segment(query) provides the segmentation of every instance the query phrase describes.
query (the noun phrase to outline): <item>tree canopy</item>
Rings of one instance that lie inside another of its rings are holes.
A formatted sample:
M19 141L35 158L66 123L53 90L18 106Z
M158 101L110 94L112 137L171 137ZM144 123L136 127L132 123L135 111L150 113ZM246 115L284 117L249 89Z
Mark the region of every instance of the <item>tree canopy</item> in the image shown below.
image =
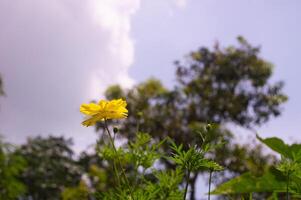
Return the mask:
M70 139L66 139L62 137L49 136L48 138L37 137L35 138L29 139L27 143L21 146L17 153L24 158L27 163L27 166L21 176L23 183L28 186L28 191L25 195L25 197L36 200L40 199L49 200L59 199L64 187L68 187L77 185L83 172L73 157L73 151L71 148L72 141Z
M129 115L128 119L119 124L123 136L130 140L138 130L148 133L157 140L161 140L168 136L178 144L182 144L186 147L203 142L193 133L206 122L220 124L221 128L207 137L215 143L219 140L224 140L226 144L224 148L215 152L212 156L218 158L228 170L220 181L228 179L226 174L239 174L251 169L261 171L269 162L273 162L273 157L263 155L260 147L255 151L251 151L246 147L234 144L233 133L223 125L232 123L248 129L253 129L265 123L272 117L280 116L283 103L287 102L287 97L282 90L284 84L280 81L273 84L270 80L273 70L273 65L260 56L260 48L251 46L243 37L238 37L238 46L230 46L222 49L217 43L212 49L202 47L186 56L184 60L175 62L177 84L171 89L164 87L158 79L150 79L137 85L131 89L125 90L120 86L116 85L108 88L105 94L108 99L122 98L126 99L128 103ZM195 185L197 173L191 179L192 192ZM240 157L246 157L252 164L246 162ZM103 128L100 122L96 128L98 130ZM233 156L229 160L229 155ZM170 167L169 163L164 163Z
M185 63L176 62L177 70L177 79L184 94L187 105L190 109L188 119L196 119L202 121L209 121L219 123L232 122L244 127L251 128L256 125L260 125L268 120L271 116L278 116L281 112L281 105L287 100L287 96L282 92L283 82L280 81L273 84L269 82L273 71L273 65L259 56L260 48L251 46L244 38L238 36L238 47L232 46L225 48L220 48L218 44L212 50L203 47L198 50L191 53L187 58Z
M25 167L26 167L26 162L23 157L20 156L15 154L15 147L11 145L0 140L0 195L0 200L11 200L15 199L26 192L26 185L21 181L20 176L23 172Z

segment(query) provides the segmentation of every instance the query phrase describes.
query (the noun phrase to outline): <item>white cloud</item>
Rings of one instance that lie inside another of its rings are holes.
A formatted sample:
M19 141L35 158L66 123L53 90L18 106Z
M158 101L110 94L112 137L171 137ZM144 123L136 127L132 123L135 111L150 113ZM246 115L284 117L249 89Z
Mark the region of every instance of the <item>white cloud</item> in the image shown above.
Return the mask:
M182 8L186 7L187 3L187 0L174 0L175 3L177 7Z
M138 9L140 5L140 0L105 0L101 1L97 0L93 0L90 5L93 11L93 17L94 21L110 33L110 37L111 43L108 50L112 56L114 61L118 61L115 64L118 71L114 71L116 81L125 87L129 87L133 84L133 80L128 77L123 75L127 73L128 68L133 64L134 56L134 50L133 41L130 37L130 18ZM94 83L100 82L106 78L100 74L94 77ZM123 68L119 68L118 66L124 66ZM112 79L109 77L108 81ZM117 60L113 58L118 58Z
M0 118L1 122L0 133L4 134L8 139L19 141L32 134L62 133L79 138L83 142L89 139L79 133L87 131L80 126L81 117L78 111L79 104L92 98L99 97L107 86L114 83L119 83L126 87L132 86L133 80L128 76L128 71L134 60L134 48L133 41L130 35L131 27L131 17L139 8L141 0L50 0L29 0L25 1L19 0L1 0L0 5L0 71L3 75L7 97L1 103Z

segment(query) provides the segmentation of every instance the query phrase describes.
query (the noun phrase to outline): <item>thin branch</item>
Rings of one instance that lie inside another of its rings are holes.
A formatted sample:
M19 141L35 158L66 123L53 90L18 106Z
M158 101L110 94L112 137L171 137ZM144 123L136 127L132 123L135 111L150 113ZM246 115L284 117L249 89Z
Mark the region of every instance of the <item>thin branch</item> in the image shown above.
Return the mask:
M190 175L190 171L188 171L186 178L186 182L185 189L184 193L183 200L186 200L186 197L188 189Z

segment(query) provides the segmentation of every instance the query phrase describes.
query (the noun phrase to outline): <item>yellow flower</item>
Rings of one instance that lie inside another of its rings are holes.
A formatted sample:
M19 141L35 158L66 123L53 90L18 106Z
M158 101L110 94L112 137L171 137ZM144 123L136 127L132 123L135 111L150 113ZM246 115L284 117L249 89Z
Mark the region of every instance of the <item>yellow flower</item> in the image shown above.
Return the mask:
M91 126L96 124L96 122L101 121L108 119L119 119L126 118L128 114L128 110L126 108L127 102L121 99L116 99L118 100L105 101L107 100L100 100L97 105L96 103L82 104L80 108L80 112L90 117L89 118L81 123L85 126Z

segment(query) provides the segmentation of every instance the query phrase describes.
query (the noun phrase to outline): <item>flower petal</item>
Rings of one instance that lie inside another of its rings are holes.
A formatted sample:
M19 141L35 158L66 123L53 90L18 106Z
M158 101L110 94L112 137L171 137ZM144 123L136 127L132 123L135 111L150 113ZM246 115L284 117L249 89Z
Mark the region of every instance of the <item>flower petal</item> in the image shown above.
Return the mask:
M94 103L89 103L91 104L82 104L80 108L80 112L82 112L84 114L89 115L93 115L97 114L100 110L100 106Z
M88 118L88 119L83 121L82 124L82 125L86 126L86 127L95 125L98 121L102 121L105 119L101 118L99 118L94 116L90 118Z

